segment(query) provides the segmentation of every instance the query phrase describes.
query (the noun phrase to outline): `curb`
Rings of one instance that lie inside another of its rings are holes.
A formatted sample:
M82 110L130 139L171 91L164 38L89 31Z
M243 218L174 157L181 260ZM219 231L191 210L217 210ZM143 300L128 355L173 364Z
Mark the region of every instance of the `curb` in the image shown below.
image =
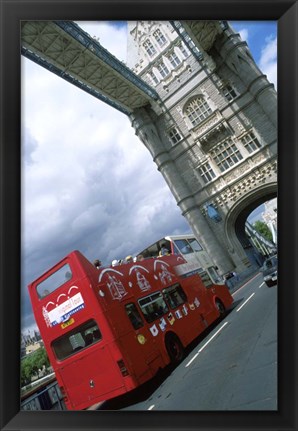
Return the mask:
M244 287L250 282L260 275L259 271L258 273L253 276L245 281L244 284L240 285L238 286L240 287L236 287L236 289L231 293L232 295L237 292Z

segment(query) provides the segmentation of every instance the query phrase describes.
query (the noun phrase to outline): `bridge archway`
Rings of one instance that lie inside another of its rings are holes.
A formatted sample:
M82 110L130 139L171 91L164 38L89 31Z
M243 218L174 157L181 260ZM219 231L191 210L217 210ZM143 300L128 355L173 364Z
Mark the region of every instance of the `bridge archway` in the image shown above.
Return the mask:
M257 188L243 196L235 205L231 207L229 212L226 217L225 224L225 231L228 242L231 255L237 267L241 269L245 266L260 266L261 262L260 258L256 252L245 231L245 223L249 215L260 205L277 197L277 183L275 182Z

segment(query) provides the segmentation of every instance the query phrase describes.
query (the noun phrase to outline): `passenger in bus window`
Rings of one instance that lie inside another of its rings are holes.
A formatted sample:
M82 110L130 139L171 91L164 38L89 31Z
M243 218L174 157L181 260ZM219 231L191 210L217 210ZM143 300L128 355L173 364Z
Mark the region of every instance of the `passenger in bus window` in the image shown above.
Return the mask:
M156 317L158 317L164 315L166 311L165 310L162 306L162 305L153 304L153 312Z
M176 285L170 287L163 290L163 294L166 301L170 306L173 309L183 304L187 299L187 297L180 285Z
M101 269L100 268L102 265L101 261L97 259L93 262L93 264L97 269Z
M174 296L168 293L165 293L165 298L166 300L169 304L172 309L176 308L179 304L177 298Z
M172 300L175 307L178 307L176 306L180 305L179 298L178 300L177 294L174 293L172 296Z
M101 335L99 329L97 329L93 331L93 337L95 341L100 339L101 337Z
M135 305L133 304L127 304L126 307L126 311L129 318L135 330L143 326L143 321Z
M129 255L129 257L128 255L125 259L125 262L128 263L133 262L133 257Z
M140 253L137 257L137 261L143 261L144 260L144 256L141 254Z
M163 244L160 250L159 256L169 255L170 253L168 249L165 245L166 244Z
M85 341L86 345L85 343L86 346L92 344L93 342L93 334L91 333L87 333L85 336Z
M139 315L136 314L132 312L129 315L129 317L134 328L135 329L137 329L144 325L143 324L142 320Z

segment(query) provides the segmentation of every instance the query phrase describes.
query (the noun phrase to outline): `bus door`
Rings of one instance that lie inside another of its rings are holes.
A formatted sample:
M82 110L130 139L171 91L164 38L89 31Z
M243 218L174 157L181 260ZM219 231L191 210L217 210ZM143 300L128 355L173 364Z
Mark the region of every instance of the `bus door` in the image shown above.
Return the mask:
M148 326L148 315L141 312L139 306L134 302L130 302L125 305L125 310L135 335L126 338L124 348L128 351L135 352L133 360L135 374L139 381L143 374L144 378L148 372L153 376L159 368L165 366L168 360L162 356L162 352L157 339L154 336L154 330L152 334L151 329L150 329L153 325ZM139 364L137 356L139 356ZM124 338L121 342L124 343Z
M101 331L94 319L91 319L84 323L55 340L51 345L59 365L57 370L67 392L67 396L72 404L71 408L75 408L82 403L102 395L105 400L105 394L111 393L124 386L123 380L121 376L120 367L112 356L109 346L103 342Z
M134 296L126 291L125 287L126 283L121 284L119 283L117 292L118 292L121 286L122 297L112 289L111 291L111 282L108 290L103 283L100 288L101 292L110 292L110 295L106 294L100 298L101 307L105 307L105 315L110 325L113 329L115 340L122 354L124 362L129 369L131 374L139 383L154 375L159 367L164 366L163 360L159 349L155 342L149 342L150 338L149 329L147 328L146 321L137 304L137 301ZM118 272L126 273L131 266L125 264Z

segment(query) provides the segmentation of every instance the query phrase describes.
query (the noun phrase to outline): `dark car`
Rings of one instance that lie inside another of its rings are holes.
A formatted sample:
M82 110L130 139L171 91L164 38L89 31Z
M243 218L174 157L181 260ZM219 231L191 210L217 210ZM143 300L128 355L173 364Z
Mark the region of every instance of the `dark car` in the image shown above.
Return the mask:
M276 284L277 284L277 255L270 257L265 260L263 265L261 269L263 276L264 281L268 287L270 287Z

